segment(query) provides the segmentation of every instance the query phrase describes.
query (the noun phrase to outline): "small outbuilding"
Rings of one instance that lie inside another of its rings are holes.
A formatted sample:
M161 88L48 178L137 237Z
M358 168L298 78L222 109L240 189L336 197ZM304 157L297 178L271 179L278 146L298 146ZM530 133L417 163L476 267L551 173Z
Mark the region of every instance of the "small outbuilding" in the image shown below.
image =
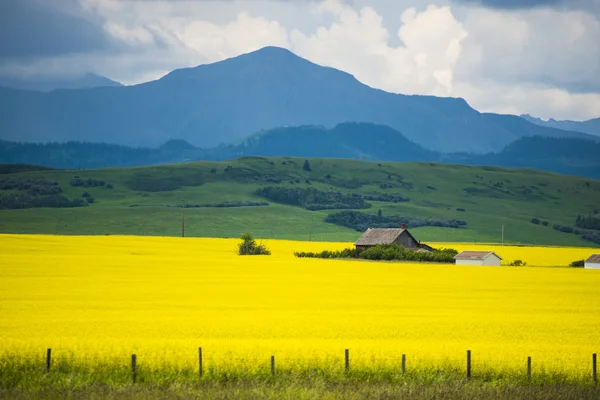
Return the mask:
M594 254L592 255L586 259L584 265L585 268L594 269L600 269L600 254Z
M456 265L465 265L488 266L500 266L502 258L498 255L492 251L463 251L454 257Z
M368 228L355 243L356 249L359 254L363 251L371 247L378 245L392 244L395 243L409 249L417 251L424 251L431 252L432 248L425 244L419 242L408 230L403 223L400 228Z

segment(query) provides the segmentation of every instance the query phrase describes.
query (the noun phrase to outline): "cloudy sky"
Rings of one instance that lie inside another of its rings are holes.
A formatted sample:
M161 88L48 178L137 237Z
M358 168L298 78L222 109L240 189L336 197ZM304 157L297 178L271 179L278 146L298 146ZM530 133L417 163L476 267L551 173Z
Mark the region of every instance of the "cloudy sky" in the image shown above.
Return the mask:
M75 74L93 72L127 84L134 84L158 78L173 69L214 62L271 45L284 47L316 63L344 70L370 86L397 93L463 97L477 110L516 114L527 113L544 118L581 120L600 117L600 0L218 0L0 0L0 75L21 76L44 74Z

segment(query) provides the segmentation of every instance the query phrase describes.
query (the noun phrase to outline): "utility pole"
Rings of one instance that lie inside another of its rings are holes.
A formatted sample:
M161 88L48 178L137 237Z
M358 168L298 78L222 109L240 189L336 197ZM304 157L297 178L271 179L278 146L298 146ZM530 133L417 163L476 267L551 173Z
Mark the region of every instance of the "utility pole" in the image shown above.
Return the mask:
M185 237L185 225L184 212L185 208L183 206L182 208L182 217L181 221L182 223L181 232L181 236L184 237Z

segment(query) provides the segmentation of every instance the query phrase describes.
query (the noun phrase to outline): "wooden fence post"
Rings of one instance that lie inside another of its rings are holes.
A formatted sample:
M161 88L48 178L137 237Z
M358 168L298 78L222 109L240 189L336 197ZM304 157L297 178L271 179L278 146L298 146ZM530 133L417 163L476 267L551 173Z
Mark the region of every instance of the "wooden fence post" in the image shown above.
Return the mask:
M136 382L137 374L137 361L136 354L132 354L131 359L132 377L132 381L135 385Z
M271 359L271 372L272 376L275 376L275 358L272 354Z
M592 372L594 384L598 385L597 368L597 354L595 353L593 354L592 355Z
M402 354L402 373L405 374L406 372L406 354Z
M528 356L527 361L527 374L528 380L531 380L532 368L531 358L532 357Z
M47 349L46 358L46 372L47 374L50 370L51 366L51 348L49 348Z
M345 349L345 370L348 371L349 371L350 366L349 353L349 349Z
M199 371L199 378L202 378L203 372L203 364L202 349L203 348L199 347L198 352Z
M471 377L471 351L469 350L467 350L467 368L466 375L469 380Z

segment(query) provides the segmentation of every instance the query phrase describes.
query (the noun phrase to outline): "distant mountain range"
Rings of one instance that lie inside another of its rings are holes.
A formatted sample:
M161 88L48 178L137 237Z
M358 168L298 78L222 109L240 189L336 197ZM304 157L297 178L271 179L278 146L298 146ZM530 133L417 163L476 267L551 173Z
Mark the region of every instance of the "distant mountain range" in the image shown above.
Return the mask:
M542 126L585 133L592 135L600 136L600 118L578 122L580 121L560 120L550 119L546 121L531 116L527 114L520 115L520 117L532 123Z
M71 141L102 142L132 146L156 147L172 138L184 140L198 147L209 147L240 140L257 131L284 126L316 125L331 128L345 121L368 122L388 126L401 132L410 140L429 150L444 152L462 151L482 154L500 150L513 141L526 136L562 137L600 139L586 134L536 125L516 116L480 113L469 106L464 99L395 94L371 88L361 83L348 73L317 65L280 48L267 47L260 50L212 64L176 70L158 80L133 86L51 91L47 94L0 87L0 139L11 141L38 142L60 142Z
M404 137L401 133L389 127L364 123L342 123L331 129L319 126L285 127L260 132L237 144L223 145L210 149L201 149L181 140L171 140L157 148L135 148L118 145L76 142L39 144L15 143L0 141L0 163L23 164L34 164L57 168L78 169L124 166L139 166L201 160L225 160L247 156L283 156L317 158L346 158L376 161L423 161L492 166L532 168L548 171L600 179L600 143L583 139L567 138L524 137L512 143L499 152L482 155L463 153L444 154L428 150Z
M79 89L101 87L120 87L124 85L105 77L90 73L89 74L73 76L34 76L26 78L20 77L6 77L0 76L0 86L16 89L28 90L33 91L48 92L59 89Z

